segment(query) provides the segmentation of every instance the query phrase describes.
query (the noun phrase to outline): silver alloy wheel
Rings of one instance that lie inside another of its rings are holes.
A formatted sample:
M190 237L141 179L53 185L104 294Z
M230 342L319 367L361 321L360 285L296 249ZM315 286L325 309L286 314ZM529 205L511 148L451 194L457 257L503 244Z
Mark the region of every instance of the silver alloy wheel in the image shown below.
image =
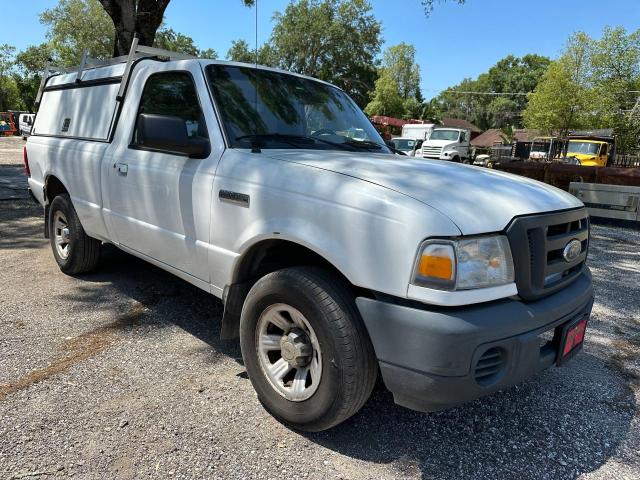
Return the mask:
M55 246L58 256L64 260L68 257L70 246L70 233L66 217L59 209L54 213L53 224Z
M256 345L259 361L262 371L274 389L287 400L301 402L311 397L318 388L322 373L322 361L320 347L314 330L301 312L290 306L282 303L272 305L263 311L257 323L256 336Z

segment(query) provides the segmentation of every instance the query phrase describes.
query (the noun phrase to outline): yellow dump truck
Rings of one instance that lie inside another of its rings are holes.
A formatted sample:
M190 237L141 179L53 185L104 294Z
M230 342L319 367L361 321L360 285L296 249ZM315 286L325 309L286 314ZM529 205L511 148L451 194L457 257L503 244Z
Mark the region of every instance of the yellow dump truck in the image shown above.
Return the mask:
M574 158L578 160L582 166L606 166L608 161L610 144L604 141L586 140L581 140L575 139L568 142L567 152L566 154L567 158Z
M565 157L568 159L574 159L575 163L584 166L589 166L604 167L609 163L609 159L614 157L615 153L615 138L611 129L596 131L582 133L574 132L569 136L567 144Z

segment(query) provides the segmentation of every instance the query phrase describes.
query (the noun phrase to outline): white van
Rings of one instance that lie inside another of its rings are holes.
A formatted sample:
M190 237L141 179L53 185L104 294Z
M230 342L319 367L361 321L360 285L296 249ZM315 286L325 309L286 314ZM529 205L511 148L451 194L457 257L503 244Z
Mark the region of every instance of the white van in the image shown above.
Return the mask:
M221 330L223 338L239 338L245 367L261 402L278 419L298 429L313 431L328 429L356 413L368 399L379 373L398 404L424 412L447 408L508 387L554 365L561 365L581 350L594 296L587 261L590 222L584 205L573 195L526 178L450 162L402 160L391 152L364 114L343 90L319 80L270 68L237 63L187 58L135 44L125 62L52 76L46 80L24 158L31 191L41 204L54 258L63 272L74 276L98 268L101 247L106 242L145 260L220 298L224 305Z
M33 114L24 113L19 115L19 123L18 127L19 133L24 139L31 134L32 127L35 115Z

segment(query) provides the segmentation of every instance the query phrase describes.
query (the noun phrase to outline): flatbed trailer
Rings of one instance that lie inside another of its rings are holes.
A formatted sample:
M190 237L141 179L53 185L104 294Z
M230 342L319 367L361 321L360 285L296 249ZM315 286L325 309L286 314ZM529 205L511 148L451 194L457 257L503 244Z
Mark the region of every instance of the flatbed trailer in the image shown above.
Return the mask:
M640 187L617 185L571 182L569 188L569 192L581 200L589 210L589 216L636 222L640 223Z

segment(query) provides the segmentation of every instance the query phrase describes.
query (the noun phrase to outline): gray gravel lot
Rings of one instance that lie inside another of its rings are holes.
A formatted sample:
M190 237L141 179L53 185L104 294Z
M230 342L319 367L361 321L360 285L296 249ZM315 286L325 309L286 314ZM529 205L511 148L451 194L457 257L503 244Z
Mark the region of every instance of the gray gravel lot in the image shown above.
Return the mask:
M41 210L28 200L0 200L0 479L73 477L82 478L376 478L640 479L640 417L638 410L640 371L640 231L593 225L591 259L597 297L584 351L564 368L553 368L519 386L459 408L433 414L421 414L395 406L390 395L379 386L360 414L330 431L319 434L297 434L278 423L262 409L245 374L237 343L218 340L222 303L206 293L150 265L113 249L107 251L98 273L72 278L60 273L42 236ZM22 163L21 139L0 139L0 170Z

